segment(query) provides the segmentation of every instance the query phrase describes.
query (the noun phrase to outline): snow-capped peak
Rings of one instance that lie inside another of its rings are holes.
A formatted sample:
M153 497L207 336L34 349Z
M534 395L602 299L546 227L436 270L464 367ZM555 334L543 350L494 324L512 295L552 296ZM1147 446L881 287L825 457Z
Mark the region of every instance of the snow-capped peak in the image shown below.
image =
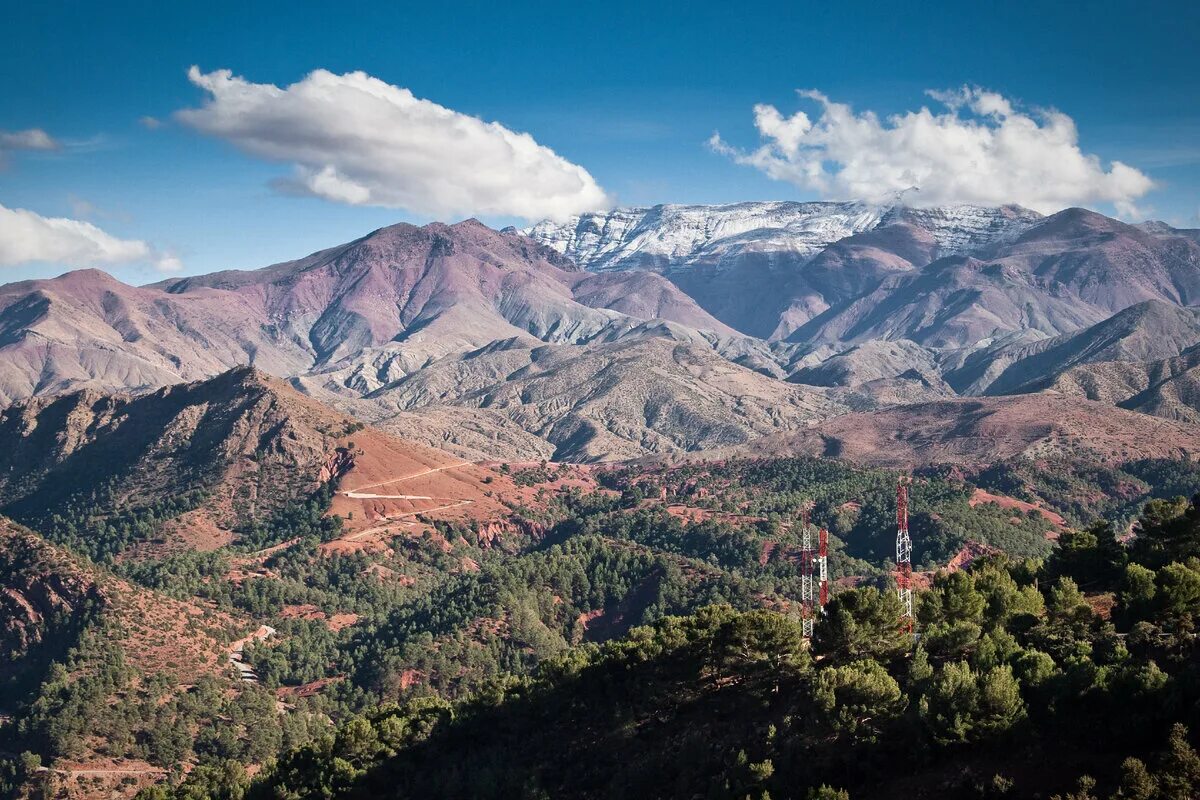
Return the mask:
M776 201L713 205L662 205L638 208L619 208L609 212L585 214L558 224L547 220L524 230L525 234L563 254L592 271L635 269L665 270L703 263L716 265L744 253L788 251L806 260L838 240L884 225L905 222L927 230L939 245L939 255L962 254L1017 235L1040 217L1034 212L1014 206L995 208L960 206L920 209L853 202L798 202Z

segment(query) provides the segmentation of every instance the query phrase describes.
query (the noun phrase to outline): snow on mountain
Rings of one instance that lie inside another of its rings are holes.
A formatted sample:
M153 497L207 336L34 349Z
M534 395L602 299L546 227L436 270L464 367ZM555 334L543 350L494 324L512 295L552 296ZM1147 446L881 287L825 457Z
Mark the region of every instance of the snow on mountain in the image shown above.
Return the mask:
M926 230L938 244L938 256L964 254L998 242L1014 239L1041 217L1037 213L1015 206L992 208L965 205L925 209L873 205L860 202L792 202L778 201L712 205L662 205L646 208L624 208L576 216L563 223L544 221L524 230L526 235L560 252L590 271L641 269L667 271L696 264L721 264L749 253L785 252L803 262L836 241L879 227L904 223Z
M880 227L901 223L907 223L930 233L938 245L937 256L941 257L976 253L984 248L1013 241L1044 217L1040 213L1015 205L988 207L957 205L928 208L892 207L881 218Z

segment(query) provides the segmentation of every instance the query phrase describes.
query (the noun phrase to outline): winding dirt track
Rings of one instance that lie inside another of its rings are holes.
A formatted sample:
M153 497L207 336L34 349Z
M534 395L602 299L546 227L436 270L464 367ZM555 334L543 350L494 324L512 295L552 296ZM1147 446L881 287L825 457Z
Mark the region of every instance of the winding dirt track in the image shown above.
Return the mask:
M439 498L431 496L367 493L366 490L410 480L439 472L473 466L472 462L465 461L438 467L428 468L419 472L341 491L338 493L351 499L447 500L445 504L426 509L403 512L382 517L385 523L371 528L341 537L341 541L356 541L370 535L385 532L390 527L405 518L444 510L473 503L468 499ZM412 524L401 521L400 524Z
M473 466L472 462L463 462L452 464L439 467L429 468L413 474L361 486L351 490L344 490L341 493L349 497L354 497L354 493L362 492L363 490L398 482L409 480L426 475L438 472L466 467ZM390 497L385 495L379 497ZM424 499L433 499L431 498L421 498Z
M69 769L40 766L36 771L63 775L89 777L98 777L106 775L131 775L166 774L166 769L154 767L127 767L93 768Z
M342 541L354 541L372 534L386 531L392 525L406 517L415 516L470 504L474 501L464 499L432 508L406 512L387 516L382 518L388 521L387 524L381 525L343 537ZM400 522L400 524L412 524L410 523Z

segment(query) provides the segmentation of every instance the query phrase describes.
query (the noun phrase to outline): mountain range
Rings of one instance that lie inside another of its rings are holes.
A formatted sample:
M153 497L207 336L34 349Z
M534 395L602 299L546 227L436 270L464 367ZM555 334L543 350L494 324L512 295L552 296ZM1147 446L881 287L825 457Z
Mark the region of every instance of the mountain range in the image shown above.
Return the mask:
M293 262L129 286L95 269L0 287L0 791L76 797L332 796L394 792L451 797L569 787L558 794L652 796L734 784L782 796L807 782L784 771L877 713L827 718L881 687L894 724L913 724L911 742L964 718L924 713L942 690L1011 678L1009 731L1042 731L1036 704L1070 709L1108 689L1099 682L1084 695L1061 668L1127 628L1137 674L1157 675L1149 647L1172 646L1127 612L1129 576L1148 575L1149 596L1171 598L1188 566L1159 558L1132 525L1162 525L1147 538L1194 555L1196 509L1178 497L1200 491L1200 312L1195 295L1197 236L1160 225L1133 226L1077 209L1043 218L1020 208L919 210L858 204L747 204L721 208L665 207L498 232L476 221L391 226ZM923 643L910 659L892 584L897 476L912 476L911 524ZM828 533L831 603L807 646L798 623L808 515ZM922 761L928 797L963 784L962 740ZM996 628L929 615L965 606L997 610ZM896 794L891 767L861 784L866 797ZM587 776L541 758L565 741ZM692 777L667 775L659 752L702 753L682 760ZM794 746L744 753L775 725ZM1029 764L1041 764L1066 721L1027 750ZM1114 568L1116 552L1144 558L1158 570ZM1008 639L1026 655L985 665ZM798 694L806 687L831 688L824 706ZM1193 606L1180 590L1187 616L1166 624L1194 630ZM1109 753L1067 770L1090 775ZM433 791L401 780L436 774ZM1120 547L1117 531L1136 530L1133 548ZM1115 664L1078 661L1100 677ZM613 697L636 699L613 717Z
M1131 225L1079 208L1045 216L1014 206L917 209L856 203L767 203L627 209L497 232L476 221L389 226L349 243L259 270L233 270L132 287L94 269L0 286L0 404L80 390L143 393L249 364L352 416L464 457L593 461L748 445L763 436L786 436L849 413L940 401L952 397L1048 392L1192 422L1199 413L1200 317L1200 235L1158 223Z

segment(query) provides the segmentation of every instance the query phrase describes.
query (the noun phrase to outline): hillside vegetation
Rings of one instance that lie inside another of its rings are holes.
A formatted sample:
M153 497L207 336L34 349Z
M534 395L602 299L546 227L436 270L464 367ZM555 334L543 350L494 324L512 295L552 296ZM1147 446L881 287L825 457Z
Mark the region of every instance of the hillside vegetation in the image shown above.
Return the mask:
M54 444L37 459L13 460L1 488L7 509L28 526L0 539L0 602L6 612L0 742L7 795L128 796L151 783L186 793L230 795L256 770L298 798L281 769L306 753L313 770L348 770L330 755L340 727L400 714L393 726L437 732L366 748L336 790L373 792L394 753L403 780L382 777L416 796L630 794L691 797L701 783L720 796L793 796L818 781L871 797L871 755L831 745L842 738L812 716L823 669L866 668L897 683L896 712L868 715L920 743L932 737L918 708L927 690L906 677L915 655L898 629L891 589L896 471L810 457L628 464L605 468L549 463L472 465L366 427L254 372L245 372L137 398L77 397L16 407L2 432L10 448L32 454L33 440ZM1193 462L1151 458L1103 463L1061 454L1043 458L1018 457L982 468L926 467L913 473L911 525L921 605L922 650L935 671L966 661L974 682L1008 663L1033 730L1046 697L1032 693L1013 653L1044 652L1064 674L1084 644L1119 643L1184 686L1186 653L1132 648L1135 621L1151 622L1187 645L1187 631L1159 619L1160 580L1186 580L1191 554L1169 544L1147 551L1142 534L1127 554L1103 522L1124 537L1135 517L1146 531L1185 525L1195 512L1171 498L1200 492L1200 470ZM813 522L830 530L834 603L813 651L795 644L801 508L811 501ZM1070 577L1088 602L1087 630L1060 647L1050 591ZM932 763L949 758L988 782L1002 768L973 751L929 743L921 785L949 785ZM968 579L990 609L997 601L982 586L1002 582L1019 613L936 611L976 600L941 596ZM1126 613L1121 590L1127 556L1154 573L1149 603ZM561 750L583 777L555 773L545 758ZM1146 757L1166 741L1164 728L1128 751ZM434 774L411 777L404 762L442 764ZM1081 755L1070 769L1114 781ZM161 428L129 425L134 403ZM106 479L89 479L88 464L109 464ZM40 513L26 498L63 498ZM1088 651L1098 669L1124 662ZM628 679L606 676L630 657ZM656 752L694 753L667 764ZM1099 554L1119 566L1094 571ZM531 743L521 754L496 748Z
M532 677L502 679L457 702L426 696L359 716L287 755L251 782L234 768L195 775L176 796L285 797L773 797L931 797L1192 798L1200 788L1200 761L1189 734L1200 725L1200 676L1195 627L1200 610L1200 502L1156 501L1147 506L1140 539L1125 549L1105 524L1064 536L1059 550L1043 563L988 557L965 571L940 574L919 598L917 643L899 627L895 595L870 588L841 592L831 604L810 652L794 619L772 611L712 606L685 617L668 617L604 645L586 645L545 662ZM1097 597L1109 598L1112 610L1099 611ZM145 797L171 796L156 789Z

